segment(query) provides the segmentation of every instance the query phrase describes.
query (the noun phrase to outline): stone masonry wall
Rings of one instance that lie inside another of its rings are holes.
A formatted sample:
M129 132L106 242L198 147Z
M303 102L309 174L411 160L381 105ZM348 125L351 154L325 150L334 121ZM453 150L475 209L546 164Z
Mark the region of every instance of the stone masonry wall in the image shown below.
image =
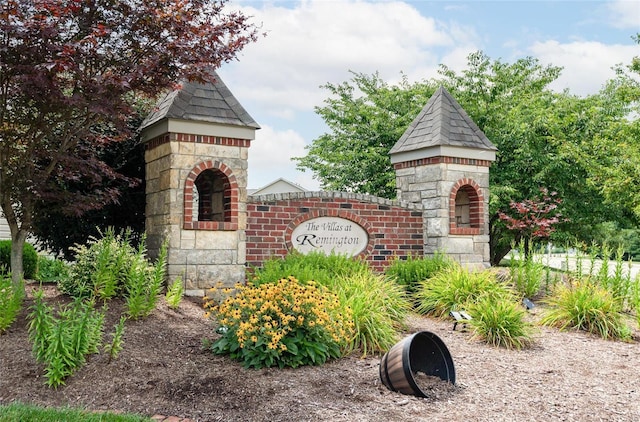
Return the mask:
M489 185L489 163L479 160L467 160L461 164L456 163L440 162L435 165L406 166L396 165L396 176L398 191L398 197L407 201L421 204L424 208L425 228L425 239L424 252L426 256L439 252L444 252L461 263L474 265L485 266L489 264L489 233L488 222L484 217L488 211ZM450 234L451 211L450 194L456 185L463 180L471 180L480 190L483 208L482 215L478 217L481 224L479 232L475 231L471 234Z
M418 204L389 200L372 196L340 192L304 192L274 194L250 197L247 204L246 253L247 264L260 267L263 261L273 257L284 257L292 248L290 235L297 226L312 218L323 217L339 217L354 221L367 231L369 244L360 256L368 261L375 270L382 271L394 257L423 256L423 216L422 207Z
M246 198L248 141L170 133L148 142L145 154L147 195L146 218L147 240L150 258L156 257L163 239L168 238L170 243L167 268L169 281L182 276L189 294L202 295L203 291L220 280L229 285L244 281L245 256ZM238 199L237 208L234 212L233 230L190 230L184 221L185 193L185 183L195 167L203 163L223 165L233 175L235 190L234 197Z

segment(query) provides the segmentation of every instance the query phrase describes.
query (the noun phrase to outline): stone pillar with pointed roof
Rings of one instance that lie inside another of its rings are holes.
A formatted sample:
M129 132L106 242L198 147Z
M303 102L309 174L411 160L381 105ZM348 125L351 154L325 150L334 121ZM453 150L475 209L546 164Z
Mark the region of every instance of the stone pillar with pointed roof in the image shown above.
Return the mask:
M489 166L495 159L497 149L471 119L455 99L441 86L390 151L390 157L396 171L397 195L398 199L421 204L424 210L424 252L427 257L441 251L453 257L463 264L470 266L490 266L488 217L489 193Z
M168 275L170 280L182 276L189 294L199 295L219 281L229 285L244 281L245 256L246 200L248 148L259 126L240 104L216 73L216 83L205 84L184 82L177 90L167 93L141 125L142 139L145 144L146 180L146 231L149 256L156 257L163 241L168 240Z

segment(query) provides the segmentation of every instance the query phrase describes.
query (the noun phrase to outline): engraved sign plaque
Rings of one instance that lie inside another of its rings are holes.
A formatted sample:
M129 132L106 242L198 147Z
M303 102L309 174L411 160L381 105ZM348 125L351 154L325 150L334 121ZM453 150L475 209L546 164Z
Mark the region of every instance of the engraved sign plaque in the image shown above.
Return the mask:
M358 224L350 220L338 217L317 217L305 221L295 228L291 236L291 242L295 250L304 254L314 251L322 252L328 255L332 253L351 256L357 255L366 249L368 242L368 233Z

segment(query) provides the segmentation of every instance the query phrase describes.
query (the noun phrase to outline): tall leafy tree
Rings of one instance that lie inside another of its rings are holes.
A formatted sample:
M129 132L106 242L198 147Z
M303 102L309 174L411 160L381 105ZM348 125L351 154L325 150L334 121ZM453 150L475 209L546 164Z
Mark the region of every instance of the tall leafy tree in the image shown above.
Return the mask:
M607 166L603 166L599 176L582 151L589 145L589 156L594 158L597 140L618 126L620 130L634 132L627 118L629 100L616 99L605 91L582 99L567 92L555 93L548 86L559 77L562 69L555 66L544 66L535 58L528 57L509 63L491 59L481 51L469 55L466 69L459 73L442 64L439 78L412 84L405 79L396 86L388 86L376 75L354 74L352 80L339 85L326 85L331 97L317 110L332 131L313 141L306 157L298 158L298 167L312 170L325 188L353 191L394 198L394 176L387 153L439 84L445 86L498 148L497 160L491 167L490 240L492 263L498 263L510 250L516 235L499 219L499 212L509 210L509 204L534 198L542 188L557 192L562 202L560 211L566 220L559 224L553 238L564 241L589 240L598 224L608 220L629 224L629 204L612 207L602 182ZM609 135L604 143L614 149ZM628 87L630 82L624 81L621 86ZM613 189L615 183L608 183L609 189ZM635 147L628 154L638 153Z
M352 80L338 85L327 84L323 87L328 90L331 96L325 100L325 106L315 108L331 130L313 141L307 148L307 156L295 158L299 169L310 169L321 183L323 189L345 191L370 194L390 198L395 196L395 177L388 153L391 148L424 105L437 87L427 83L418 83L410 84L405 75L397 86L392 86L383 81L378 74L368 75L354 72Z
M107 165L101 155L107 147L128 137L127 121L135 96L154 97L179 80L203 81L212 80L211 70L235 58L238 51L258 37L256 29L243 14L223 11L226 1L192 0L5 0L0 7L0 207L9 224L13 241L11 262L14 282L18 282L22 274L22 247L33 226L35 206L43 202L64 213L78 215L114 202L118 196L118 186L134 182Z
M599 101L583 112L589 125L604 121L608 124L598 126L591 138L576 140L572 153L591 170L588 182L601 193L608 206L624 209L636 220L640 220L640 56L636 56L628 66L615 65L616 77L607 83L601 92ZM640 44L640 34L634 37L636 43Z

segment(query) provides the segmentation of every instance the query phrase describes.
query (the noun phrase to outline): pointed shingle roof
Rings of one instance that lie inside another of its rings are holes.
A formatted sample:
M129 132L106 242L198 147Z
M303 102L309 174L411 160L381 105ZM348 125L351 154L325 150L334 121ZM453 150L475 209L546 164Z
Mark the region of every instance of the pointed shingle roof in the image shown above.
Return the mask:
M261 128L242 106L227 87L218 75L214 72L215 83L184 82L179 89L170 92L158 102L154 109L143 122L140 129L144 129L164 119L175 119L215 123L244 127L252 129Z
M495 151L497 149L484 134L447 90L440 86L419 114L413 121L401 137L391 149L389 154L407 153L437 147L448 146Z

